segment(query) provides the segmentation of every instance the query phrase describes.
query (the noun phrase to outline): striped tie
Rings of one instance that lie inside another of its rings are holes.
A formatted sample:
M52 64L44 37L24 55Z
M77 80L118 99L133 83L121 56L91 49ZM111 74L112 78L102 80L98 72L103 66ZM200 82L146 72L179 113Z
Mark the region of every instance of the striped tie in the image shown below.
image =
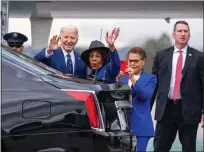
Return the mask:
M179 57L178 57L176 69L175 81L173 93L173 100L175 101L177 99L180 88L180 86L182 78L182 63L183 61L182 50L177 51L180 53Z
M72 63L71 56L70 54L67 54L67 64L68 74L73 74L73 67Z

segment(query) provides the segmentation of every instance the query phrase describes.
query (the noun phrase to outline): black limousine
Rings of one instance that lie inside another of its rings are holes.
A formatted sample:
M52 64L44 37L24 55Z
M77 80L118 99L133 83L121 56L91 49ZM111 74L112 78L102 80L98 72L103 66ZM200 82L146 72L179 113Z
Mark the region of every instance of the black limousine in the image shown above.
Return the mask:
M1 68L2 87L1 122L1 142L2 152L114 152L127 152L132 150L132 135L129 127L128 112L131 107L130 98L130 90L127 85L117 84L105 84L102 82L98 82L91 80L79 78L71 75L66 75L59 72L42 63L39 62L27 56L14 51L2 45Z

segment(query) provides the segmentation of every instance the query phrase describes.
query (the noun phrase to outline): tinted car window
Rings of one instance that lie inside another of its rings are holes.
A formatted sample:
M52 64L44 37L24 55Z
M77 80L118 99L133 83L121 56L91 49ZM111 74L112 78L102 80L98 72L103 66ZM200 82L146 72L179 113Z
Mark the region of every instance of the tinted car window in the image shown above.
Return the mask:
M31 72L36 74L37 75L48 75L46 76L49 80L49 75L53 76L52 77L52 80L55 80L55 78L59 81L69 80L81 83L87 83L89 84L94 82L91 80L79 78L75 76L71 75L64 74L38 61L26 55L18 53L19 52L14 51L9 48L5 46L2 46L2 54L3 60L5 59L12 64L19 67L19 68L23 67L25 71L26 68L28 73L29 72L30 73ZM93 83L101 84L101 82L96 81Z
M27 68L30 68L30 70L35 72L35 73L40 75L40 74L44 75L42 74L60 73L60 72L51 68L46 65L35 60L23 54L19 54L19 53L12 50L8 48L4 47L2 47L2 51L3 57L4 57L12 63L16 65L17 66L19 66L15 64L21 64L21 66L25 67L25 64Z

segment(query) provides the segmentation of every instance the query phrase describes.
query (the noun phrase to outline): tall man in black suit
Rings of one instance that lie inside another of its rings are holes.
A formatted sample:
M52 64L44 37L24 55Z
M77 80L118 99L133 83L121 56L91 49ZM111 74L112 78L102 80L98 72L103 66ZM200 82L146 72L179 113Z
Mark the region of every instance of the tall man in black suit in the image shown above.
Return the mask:
M157 87L154 98L152 100L151 106L153 106L154 100L157 92L157 98L155 114L155 118L157 121L154 142L154 152L169 152L178 132L180 141L182 145L182 152L196 152L196 141L198 125L201 120L202 113L204 102L203 92L204 84L204 68L201 66L203 58L201 58L203 52L200 52L195 49L188 46L188 42L190 37L190 29L188 23L185 21L179 21L175 23L173 33L173 37L175 40L175 45L165 50L158 52L157 53L154 60L152 72L157 76L158 80Z

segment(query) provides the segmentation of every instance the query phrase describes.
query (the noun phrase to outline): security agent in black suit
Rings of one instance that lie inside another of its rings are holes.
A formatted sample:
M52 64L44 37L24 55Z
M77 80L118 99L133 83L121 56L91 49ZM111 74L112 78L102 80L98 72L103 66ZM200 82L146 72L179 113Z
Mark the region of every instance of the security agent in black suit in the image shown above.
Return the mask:
M199 58L198 63L201 73L202 77L201 76L202 84L202 89L203 93L202 91L203 95L203 99L204 97L204 76L203 78L204 74L204 53L203 51L203 55ZM202 116L201 123L201 125L204 129L204 113ZM204 102L203 104L203 114L204 112Z
M23 43L27 41L28 39L26 36L20 33L16 32L11 32L6 34L3 36L3 38L6 42L7 41L8 46L12 49L16 50L17 52L22 53L24 49Z
M158 79L157 88L152 100L151 106L153 106L157 92L157 98L155 114L155 120L157 120L154 142L154 152L169 152L178 132L179 138L182 145L182 152L196 152L196 141L198 125L201 120L202 113L204 102L203 92L204 84L204 69L202 65L203 63L202 52L200 52L195 49L188 46L188 42L190 37L190 31L188 23L184 21L178 21L174 26L173 37L175 40L175 45L165 50L158 52L155 57L152 70L152 73L156 75ZM177 60L181 61L182 68L180 73L177 66ZM181 81L178 80L180 75Z

